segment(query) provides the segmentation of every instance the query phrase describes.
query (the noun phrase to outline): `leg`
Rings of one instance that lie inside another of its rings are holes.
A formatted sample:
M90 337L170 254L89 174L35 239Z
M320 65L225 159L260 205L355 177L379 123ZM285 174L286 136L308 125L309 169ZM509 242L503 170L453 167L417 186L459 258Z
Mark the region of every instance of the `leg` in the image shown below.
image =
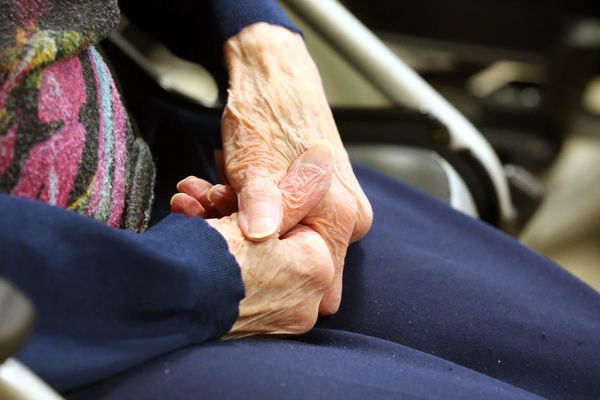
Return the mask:
M341 311L335 316L324 319L318 324L320 328L357 332L402 344L440 357L544 396L558 398L573 396L600 397L600 295L559 267L484 224L464 216L428 197L381 175L360 169L357 174L374 207L375 223L368 236L349 250L345 270L344 295Z
M316 329L301 338L277 339L253 339L196 346L168 355L100 384L72 394L73 399L98 398L194 398L199 395L209 398L424 398L535 398L531 391L552 398L598 398L598 338L600 302L596 293L551 263L483 224L471 220L411 189L373 173L361 171L360 175L375 208L376 222L372 232L350 251L346 265L345 296L339 315L321 321Z
M398 344L353 333L315 330L303 338L303 342L275 338L220 342L187 348L160 358L131 371L94 386L79 391L68 396L72 400L101 398L105 400L134 399L194 399L198 398L217 399L299 399L348 400L371 399L540 399L535 395L444 360Z

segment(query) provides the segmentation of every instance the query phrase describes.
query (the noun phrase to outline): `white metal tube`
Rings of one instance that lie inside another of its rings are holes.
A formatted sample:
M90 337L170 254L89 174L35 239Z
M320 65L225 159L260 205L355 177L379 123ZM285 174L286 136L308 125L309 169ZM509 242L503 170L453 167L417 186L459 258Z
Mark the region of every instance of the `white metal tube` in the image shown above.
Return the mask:
M469 149L485 168L492 181L498 196L502 223L506 223L513 219L514 211L511 203L508 185L500 162L492 148L477 129L455 108L412 69L408 66L365 26L336 0L282 0L286 4L313 28L369 80L393 101L397 104L410 107L432 115L447 127L451 135L453 148Z
M0 399L5 400L61 400L64 399L39 378L23 365L15 359L10 359L0 365Z

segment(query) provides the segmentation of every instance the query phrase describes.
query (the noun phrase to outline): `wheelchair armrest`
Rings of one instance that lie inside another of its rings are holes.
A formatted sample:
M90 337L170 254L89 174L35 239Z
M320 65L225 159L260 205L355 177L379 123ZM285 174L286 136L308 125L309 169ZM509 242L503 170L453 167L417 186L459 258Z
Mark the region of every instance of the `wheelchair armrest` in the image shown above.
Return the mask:
M471 192L464 181L451 164L434 151L414 147L386 145L364 144L348 145L347 150L352 161L374 168L387 175L393 177L427 193L446 203L455 209L478 219L479 214Z
M31 301L17 289L6 280L0 279L0 364L13 355L25 341L29 335L33 320L34 313Z

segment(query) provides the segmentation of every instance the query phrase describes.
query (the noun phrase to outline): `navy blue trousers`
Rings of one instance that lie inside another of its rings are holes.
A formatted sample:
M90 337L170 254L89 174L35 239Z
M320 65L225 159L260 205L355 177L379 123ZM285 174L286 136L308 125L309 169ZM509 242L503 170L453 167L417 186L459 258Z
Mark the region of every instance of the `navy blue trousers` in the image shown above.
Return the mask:
M357 174L374 208L374 225L367 237L350 247L345 266L343 303L338 315L321 319L314 330L302 337L260 338L212 343L181 349L100 383L71 394L72 399L102 398L107 399L352 399L569 399L600 399L600 295L553 263L485 224L458 213L433 198L377 173L358 168Z

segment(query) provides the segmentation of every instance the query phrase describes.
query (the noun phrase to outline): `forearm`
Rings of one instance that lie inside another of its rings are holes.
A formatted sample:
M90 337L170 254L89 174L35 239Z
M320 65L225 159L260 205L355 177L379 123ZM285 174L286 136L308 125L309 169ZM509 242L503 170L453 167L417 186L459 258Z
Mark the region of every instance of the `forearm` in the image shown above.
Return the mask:
M94 221L67 211L24 200L0 196L0 252L2 259L0 274L13 282L31 297L36 306L38 317L33 336L19 357L58 389L67 389L106 377L170 350L219 337L228 331L237 317L239 301L243 298L243 286L238 266L221 236L201 220L173 215L141 235L107 227Z
M303 222L320 234L328 244L336 266L336 278L331 290L324 298L321 311L324 315L337 311L341 297L342 269L348 244L364 236L371 225L372 213L370 206L354 175L327 102L318 71L307 50L301 37L283 28L266 24L254 24L228 40L225 47L225 52L230 81L228 102L222 120L222 134L225 168L229 182L239 196L240 226L246 237L257 240L263 239L278 229L278 213L281 196L276 187L293 161L305 150L318 140L325 139L335 146L334 180L329 191L318 206L307 215Z

